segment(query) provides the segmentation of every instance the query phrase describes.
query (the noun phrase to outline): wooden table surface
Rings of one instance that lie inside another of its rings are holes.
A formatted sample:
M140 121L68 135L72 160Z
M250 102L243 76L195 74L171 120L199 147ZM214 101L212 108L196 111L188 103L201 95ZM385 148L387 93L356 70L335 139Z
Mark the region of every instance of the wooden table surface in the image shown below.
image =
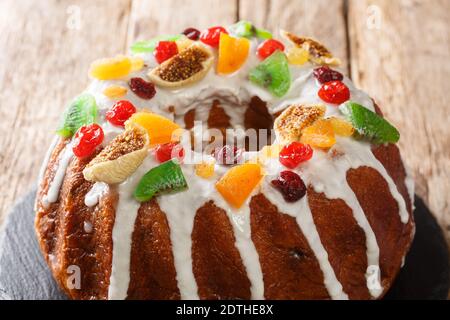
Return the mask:
M448 117L450 108L445 95L450 92L450 1L446 0L254 0L107 0L69 0L65 1L49 0L1 0L0 5L0 183L0 224L15 201L32 188L36 181L41 162L53 136L53 131L67 102L88 84L87 72L90 62L98 58L124 52L135 39L147 39L162 33L177 33L189 26L200 28L222 24L230 24L239 19L246 19L272 30L283 28L299 34L313 36L328 46L344 63L343 67L359 87L369 92L381 106L387 118L395 124L402 134L400 145L405 161L415 176L417 194L422 197L436 216L450 240L450 131Z

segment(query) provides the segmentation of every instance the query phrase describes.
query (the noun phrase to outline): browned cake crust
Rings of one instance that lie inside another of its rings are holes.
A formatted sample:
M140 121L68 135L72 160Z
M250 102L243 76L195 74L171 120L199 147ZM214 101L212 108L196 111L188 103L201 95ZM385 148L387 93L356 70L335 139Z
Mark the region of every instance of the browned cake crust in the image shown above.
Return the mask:
M112 231L118 197L116 192L112 187L102 197L95 207L89 208L84 203L85 196L92 186L91 182L85 181L82 172L91 159L80 160L73 158L68 168L57 202L45 207L43 199L55 174L59 156L68 141L62 141L53 149L37 198L36 230L40 246L55 278L71 299L107 299L112 260ZM319 263L294 218L282 213L262 193L253 197L250 202L251 235L260 259L264 282L264 294L266 299L329 299ZM398 204L390 193L386 180L375 170L366 166L347 171L347 181L357 198L375 234L380 250L380 264L384 294L392 284L412 241L414 230L411 202L405 183L406 173L396 145L382 145L373 148L373 154L384 166L405 200L409 214L409 221L404 225L400 220ZM250 283L235 243L231 224L224 211L210 200L198 209L195 217L192 239L193 272L198 286L199 297L203 299L250 299ZM130 267L129 299L180 299L172 251L169 226L165 214L154 200L142 204L138 212L133 234ZM370 299L365 276L367 263L365 234L354 219L351 209L340 199L331 200L309 187L307 195L314 222L337 278L350 299ZM258 126L268 126L267 110L257 100L246 114L246 122ZM81 289L69 289L67 268L71 265L78 265L81 270ZM221 115L222 109L216 102L208 121L210 127L228 127L227 119ZM85 232L83 223L88 220L93 224L92 233Z

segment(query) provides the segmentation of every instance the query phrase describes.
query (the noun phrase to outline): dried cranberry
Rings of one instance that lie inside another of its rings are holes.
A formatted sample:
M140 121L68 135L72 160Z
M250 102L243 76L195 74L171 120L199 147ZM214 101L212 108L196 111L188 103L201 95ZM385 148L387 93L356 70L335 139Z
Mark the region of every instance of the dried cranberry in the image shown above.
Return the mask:
M97 146L103 142L104 137L104 133L101 127L97 124L93 123L82 127L76 132L74 139L73 146L72 145L73 152L77 157L81 158L89 156L93 154Z
M279 156L279 160L281 164L288 168L293 169L297 167L301 163L307 161L312 158L313 152L312 148L307 144L303 144L299 142L292 142L281 149Z
M176 43L172 41L160 41L156 47L154 51L154 55L158 63L160 64L178 54L178 48Z
M171 159L176 158L181 161L184 157L184 149L179 143L173 142L170 143L166 143L166 144L159 145L156 149L155 155L157 160L162 163L170 160Z
M319 97L324 101L328 103L335 104L341 104L350 99L350 92L347 86L343 82L339 81L332 81L324 84L322 86L318 93Z
M141 78L135 77L137 78L131 78L130 82L129 83L130 89L139 97L147 100L151 99L155 96L156 92L156 90L154 84L150 82L148 82Z
M193 28L187 28L181 33L183 34L188 38L191 40L196 41L199 39L200 35L201 32L197 29Z
M271 183L276 189L280 191L284 199L288 202L295 202L299 200L305 196L306 192L306 187L303 181L299 175L294 172L290 171L282 171L277 179L271 181Z
M113 124L114 125L123 127L126 120L128 120L131 116L133 114L137 111L134 105L130 102L125 100L122 100L115 103L112 108L107 111L105 116L106 120Z
M243 150L235 146L234 146L227 145L223 147L219 147L214 150L214 156L218 164L227 165L237 164L241 159Z
M200 34L200 41L214 48L218 47L219 46L220 36L221 33L225 33L228 34L228 33L225 28L221 27L222 26L218 26L216 27L212 27L204 31Z
M343 79L343 75L339 72L329 68L328 66L324 66L314 69L313 73L316 79L322 84L333 81L342 81Z
M276 40L272 39L269 39L265 41L258 47L257 52L258 56L263 60L272 55L275 51L279 50L280 51L284 51L285 47L282 43Z

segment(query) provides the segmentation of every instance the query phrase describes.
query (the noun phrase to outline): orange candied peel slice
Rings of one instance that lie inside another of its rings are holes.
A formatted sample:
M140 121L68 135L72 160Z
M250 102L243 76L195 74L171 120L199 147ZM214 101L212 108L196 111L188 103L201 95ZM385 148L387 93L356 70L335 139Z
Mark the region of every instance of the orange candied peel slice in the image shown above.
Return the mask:
M131 72L132 68L132 63L131 59L125 56L120 55L113 58L109 58L97 60L92 63L89 72L90 76L96 79L103 80L109 80L118 79L122 78L126 76Z
M195 171L196 175L202 178L207 179L211 178L214 174L215 167L215 163L212 161L209 162L205 161L195 165Z
M251 163L245 163L231 168L216 184L216 188L217 190L229 204L236 208L240 208L261 180L263 176L263 173L259 164Z
M126 129L131 128L136 126L144 128L147 132L150 140L150 145L153 146L159 144L163 144L179 140L179 136L181 135L181 127L177 124L170 120L160 115L154 113L146 112L137 112L130 117L125 124Z
M349 137L353 135L355 130L351 123L343 119L335 117L331 117L326 119L332 125L334 133L339 136L348 137Z
M335 134L333 128L332 124L328 121L324 119L320 119L315 121L312 125L302 130L302 134L300 140L301 143L308 144L312 147L321 148L327 149L333 146L336 142Z
M229 35L225 33L220 33L219 51L217 69L217 73L222 74L229 74L234 72L240 69L247 59L249 53L250 45L250 41L245 38L236 38Z

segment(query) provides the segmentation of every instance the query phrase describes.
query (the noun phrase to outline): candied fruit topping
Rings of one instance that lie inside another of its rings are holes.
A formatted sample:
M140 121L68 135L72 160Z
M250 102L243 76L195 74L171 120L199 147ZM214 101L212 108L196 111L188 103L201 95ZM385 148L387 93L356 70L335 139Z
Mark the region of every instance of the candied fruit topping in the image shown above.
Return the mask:
M91 77L101 80L109 80L118 79L122 78L126 76L131 72L132 68L132 62L128 57L124 56L118 56L114 58L102 59L95 61L91 64L90 71L89 73Z
M348 87L344 83L340 81L331 81L323 84L318 93L319 97L324 101L328 103L335 104L342 104L350 99L350 91Z
M230 32L234 35L238 36L239 37L251 38L256 36L257 38L264 39L270 39L272 38L272 34L266 30L258 28L255 27L251 22L243 20L242 20L229 27Z
M304 144L299 142L292 142L282 148L279 154L279 160L281 164L288 168L293 169L297 167L303 162L307 161L311 159L313 155L313 150L308 144Z
M232 168L216 183L216 188L217 190L229 204L236 208L240 208L255 188L260 182L263 176L261 168L259 164L246 163L246 164L239 165Z
M220 38L219 51L217 69L218 74L229 74L234 72L241 68L247 59L249 53L250 45L250 41L245 38L236 38L232 37L225 33L221 33Z
M324 116L326 109L324 105L291 105L277 117L274 123L274 128L275 132L282 143L294 141L298 141L301 135L302 130Z
M327 66L323 66L318 68L314 69L313 73L315 78L322 84L333 81L342 81L344 77L341 73L332 69Z
M268 146L264 146L261 150L259 156L261 160L272 158L278 158L279 156L280 150L281 152L282 146L279 144L275 144Z
M216 49L219 45L220 39L220 34L223 33L229 34L228 33L225 28L224 28L220 26L216 26L218 27L213 27L209 28L201 33L200 36L200 41Z
M178 140L179 136L178 134L181 129L177 124L170 120L162 116L153 113L145 112L137 112L131 116L125 125L127 129L135 126L139 126L147 130L151 145L163 144Z
M178 142L169 142L171 143L167 143L159 145L158 145L155 152L155 156L157 160L161 163L175 158L179 160L181 162L183 159L185 154L184 149Z
M161 35L152 39L148 41L139 41L135 43L131 46L131 52L136 54L139 53L151 53L153 52L160 41L176 41L180 39L184 35L178 34L176 35Z
M263 60L272 55L275 51L279 51L283 52L285 48L283 44L280 42L274 39L268 39L259 45L257 50L257 54L259 58Z
M150 82L148 82L141 78L137 77L130 79L129 84L131 91L136 94L136 95L142 99L148 100L153 98L156 94L156 90L154 84Z
M394 143L398 142L400 135L397 129L386 120L380 116L366 108L365 107L353 102L349 102L340 106L340 110L351 123L358 133L359 134L370 139L375 143Z
M112 85L104 89L103 94L107 97L111 99L114 99L122 97L127 94L127 88L120 86L116 85Z
M104 137L104 133L101 127L97 124L93 123L82 127L76 132L72 146L73 152L78 158L82 158L87 157L93 154L95 150L103 141Z
M332 124L328 121L324 119L319 119L310 126L304 129L301 136L300 140L302 143L309 144L311 147L322 148L326 149L332 147L336 142L335 136Z
M351 123L345 120L339 118L333 117L325 119L330 122L333 128L334 133L337 135L347 137L352 136L355 130Z
M130 102L126 100L122 100L115 103L112 108L107 111L105 117L107 121L114 125L124 127L125 121L127 121L135 112L136 114L136 109L134 105Z
M299 175L294 172L286 170L287 171L282 171L276 179L271 181L272 186L281 192L284 199L288 202L294 202L298 201L303 198L306 194L307 189L303 181Z
M160 64L178 54L178 48L176 42L170 41L160 41L156 47L154 51L154 55L157 62Z
M178 52L182 52L183 51L189 47L195 42L186 37L183 37L181 38L175 42L177 46L178 50Z
M289 91L291 84L291 77L287 59L284 53L280 51L276 51L270 56L250 71L249 77L250 81L269 90L275 97L282 97Z
M95 122L98 114L96 101L94 96L86 93L79 96L72 101L69 106L64 113L62 122L55 133L65 138L68 138L74 135L77 130L84 125L87 125Z
M191 40L195 41L199 40L201 32L197 29L191 27L186 29L181 33L183 34L188 38Z
M185 190L188 186L180 166L176 160L170 160L163 163L158 166L153 168L143 176L134 192L135 199L140 202L145 202L150 200L156 195L164 193L171 193Z
M239 163L242 157L243 151L243 149L241 149L236 146L224 145L226 146L221 147L217 147L214 151L214 157L216 160L218 164L225 165L231 165Z
M136 72L142 70L145 64L143 59L139 57L132 57L131 60L131 64L132 64L131 68L131 72Z
M288 61L290 64L297 65L302 65L308 62L309 58L309 53L308 51L301 48L293 47L288 49L286 54L287 54Z
M214 174L215 164L212 162L201 162L203 163L196 164L195 167L195 171L196 175L202 178L207 179L211 178Z

